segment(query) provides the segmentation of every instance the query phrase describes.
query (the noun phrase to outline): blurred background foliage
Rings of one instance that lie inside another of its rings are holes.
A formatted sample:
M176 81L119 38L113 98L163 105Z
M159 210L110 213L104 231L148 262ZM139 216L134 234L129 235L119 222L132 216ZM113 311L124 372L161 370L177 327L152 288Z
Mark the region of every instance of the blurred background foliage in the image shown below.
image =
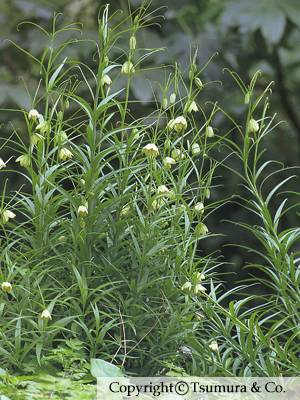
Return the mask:
M261 70L262 74L255 89L258 97L270 81L274 81L272 88L270 116L276 113L274 131L264 141L266 159L279 160L284 166L297 167L300 161L300 44L300 1L294 0L153 0L150 7L158 23L142 31L138 39L138 47L146 49L164 47L165 51L155 53L136 67L137 72L133 78L132 98L140 102L131 104L131 113L134 119L150 114L154 99L161 101L162 93L156 81L164 85L167 79L166 71L172 71L176 62L183 72L190 63L191 48L199 46L197 61L199 71L211 60L200 75L205 88L201 92L203 103L198 104L205 110L212 110L212 103L216 103L240 125L245 121L246 111L243 94L227 69L235 71L248 86L255 71ZM61 13L57 23L61 26L81 22L82 34L75 35L78 41L66 49L70 58L88 64L91 69L97 65L94 56L97 47L91 40L98 41L98 11L108 2L95 0L0 0L0 7L0 109L1 138L0 155L5 161L16 156L16 150L3 145L13 132L12 124L25 142L28 138L22 137L22 128L25 122L21 110L30 110L31 106L24 85L24 80L30 93L34 94L40 75L37 63L13 45L10 40L40 59L47 44L47 37L42 35L32 24L19 24L26 21L41 25L46 31L52 31L53 13ZM255 218L244 208L237 206L241 201L238 197L233 201L227 202L207 220L210 231L221 234L201 242L201 250L205 255L218 250L226 263L220 272L235 272L235 279L225 277L228 289L237 280L246 278L249 271L242 270L244 265L262 261L242 247L232 247L233 244L255 248L259 244L250 232L224 221L256 223ZM213 181L210 201L215 202L228 197L230 193L248 197L237 176L225 168L219 168L218 178ZM231 138L238 143L240 138L231 121L221 112L217 112L213 118L212 124L217 134L221 136L230 131ZM117 24L128 14L128 0L112 0L110 6L110 13L117 12L110 23ZM123 52L128 48L128 37L123 36L109 53L111 59L122 63ZM299 218L293 212L285 214L281 221L281 230L299 225ZM286 171L269 178L264 186L267 193L287 175ZM15 181L16 175L8 171L5 176L9 178L8 190L17 190L23 182ZM237 170L243 167L233 155L225 161L230 168ZM225 147L220 146L213 156L220 161L228 156ZM283 187L288 191L300 190L297 177ZM73 31L65 32L58 39L65 42L75 36ZM130 8L135 11L141 4L142 0L129 0ZM272 208L277 209L282 199L276 196ZM290 196L289 206L298 201L297 197ZM126 84L121 78L117 80L119 86L116 91ZM292 173L299 177L299 173L296 167ZM142 69L154 67L149 72ZM201 125L202 115L197 116ZM17 111L5 111L8 107ZM158 67L162 65L169 66L165 69ZM258 120L261 115L253 115ZM5 185L2 180L0 190Z

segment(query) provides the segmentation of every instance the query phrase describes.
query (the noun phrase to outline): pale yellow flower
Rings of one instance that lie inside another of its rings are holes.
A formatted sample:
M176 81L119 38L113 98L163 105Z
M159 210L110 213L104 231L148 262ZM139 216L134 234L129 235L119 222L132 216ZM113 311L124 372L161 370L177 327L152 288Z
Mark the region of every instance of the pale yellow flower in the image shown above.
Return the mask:
M40 318L44 321L46 321L50 319L51 321L52 319L50 312L46 309L44 310L43 311Z
M171 157L177 161L181 158L181 159L185 159L186 158L185 154L178 149L174 149L173 151L172 149Z
M31 162L31 158L30 158L29 154L25 154L20 156L14 161L16 162L20 162L20 166L29 167Z
M191 282L187 282L189 281L185 282L183 286L182 285L181 290L185 292L185 293L189 293L191 290L192 286Z
M45 137L36 132L35 132L30 135L30 142L32 145L36 145L39 141L41 141L45 140Z
M199 293L204 293L206 290L206 288L202 285L198 283L197 283L194 288L194 294L197 295Z
M147 144L142 150L142 153L144 153L146 157L153 156L155 159L159 153L159 151L156 145L152 143L151 144Z
M55 145L64 143L68 138L68 137L65 131L60 131L58 132L57 132L54 138L54 143Z
M50 132L50 123L46 121L45 121L41 122L41 123L37 125L36 129L41 131L39 132L42 134L46 133L47 134L51 133Z
M66 162L67 158L72 158L73 156L72 152L69 149L65 148L61 148L59 152L59 159Z
M16 217L16 216L12 211L8 210L4 210L2 213L2 221L4 225L6 223L10 220L8 219L12 219Z
M218 345L217 341L212 341L209 346L209 349L210 347L213 351L218 353Z
M157 190L157 194L169 194L170 192L170 191L165 185L162 185L158 186Z
M130 211L130 205L126 205L128 206L124 206L122 209L120 214L124 217L128 215Z
M110 85L112 82L111 78L106 74L104 74L101 80L101 86L104 86L105 84Z
M175 120L170 120L168 124L168 127L172 130L176 130L174 131L178 132L182 129L187 129L187 123L186 119L182 116L180 116L174 119Z
M1 287L3 291L3 292L7 292L10 293L12 288L12 287L11 283L7 282L3 282L1 286Z

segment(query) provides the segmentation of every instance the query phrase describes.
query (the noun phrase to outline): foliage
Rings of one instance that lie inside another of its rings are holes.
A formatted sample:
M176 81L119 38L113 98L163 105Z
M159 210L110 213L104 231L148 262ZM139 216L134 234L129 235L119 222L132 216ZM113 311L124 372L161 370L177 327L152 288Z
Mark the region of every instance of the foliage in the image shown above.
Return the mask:
M259 72L254 75L249 85L245 85L236 73L228 71L240 88L243 101L248 110L243 128L215 100L201 107L207 86L201 80L204 70L197 67L197 47L192 54L189 68L182 73L179 64L165 69L165 82L149 82L154 98L150 115L135 117L130 110L139 105L131 99L131 88L139 84L138 76L148 74L143 61L162 50L137 48L140 32L157 21L145 1L140 9L114 28L108 6L103 7L98 17L99 36L97 41L78 38L81 26L76 23L57 30L55 14L51 33L32 23L32 29L38 29L48 42L40 59L15 43L16 48L37 64L42 76L33 94L25 83L31 111L15 110L24 118L27 134L20 134L18 127L12 125L13 134L1 146L2 151L9 147L15 150L21 169L13 170L13 159L3 159L0 172L5 183L1 203L1 254L0 350L4 377L19 389L22 381L30 390L38 390L34 380L23 382L23 374L34 376L40 373L63 376L71 371L78 382L78 390L94 376L118 369L119 373L140 376L183 374L213 376L265 376L294 375L299 373L299 284L297 240L300 234L299 228L280 229L280 220L288 213L295 216L294 206L285 209L286 195L275 212L270 207L272 198L292 178L291 172L271 159L265 159L264 139L278 126L268 114L270 84L257 96L255 90ZM226 292L216 271L224 265L214 252L205 256L201 251L202 242L217 235L209 231L211 214L226 202L224 198L209 198L215 183L215 172L221 165L239 178L248 194L243 196L232 193L227 201L242 203L256 218L257 225L241 222L240 226L250 231L264 247L264 252L242 243L244 249L255 252L256 261L250 268L265 272L263 277L253 277L242 286ZM68 47L83 43L95 49L96 68L69 58ZM269 296L244 296L237 301L239 289L249 289L250 284L267 283L273 291ZM7 192L6 170L13 174L21 174L27 183L14 193ZM213 122L218 115L226 116L230 125L229 131L213 130ZM270 189L268 184L277 173L290 174ZM64 43L58 39L67 31L77 36ZM116 49L120 35L126 38L127 47ZM67 388L70 383L67 379L53 380ZM232 141L231 130L238 131L239 141ZM241 166L237 169L231 166L231 159ZM228 303L228 295L236 299ZM259 302L253 307L252 298ZM221 159L216 157L220 148Z

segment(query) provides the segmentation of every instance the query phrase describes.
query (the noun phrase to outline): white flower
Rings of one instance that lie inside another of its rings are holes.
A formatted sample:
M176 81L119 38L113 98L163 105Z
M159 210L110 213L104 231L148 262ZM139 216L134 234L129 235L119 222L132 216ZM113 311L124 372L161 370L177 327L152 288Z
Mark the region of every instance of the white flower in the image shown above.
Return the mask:
M195 232L197 236L204 235L208 232L208 228L207 227L204 223L201 222L196 226L195 231Z
M195 83L198 88L201 89L203 88L203 84L201 80L199 79L201 78L195 77L194 80Z
M3 282L1 286L1 287L3 291L3 292L7 292L10 293L10 292L12 288L12 287L11 283L7 282Z
M204 204L202 202L198 202L195 206L195 208L194 208L197 213L202 214L204 213Z
M30 142L32 145L36 145L39 141L41 141L45 140L45 137L36 132L34 132L34 133L30 135Z
M44 321L46 321L50 319L51 321L52 319L50 312L46 309L44 310L43 311L40 318Z
M12 211L8 210L4 210L2 213L2 221L4 225L6 223L10 220L8 219L12 219L16 217L16 216Z
M131 61L126 61L123 65L121 71L122 74L127 74L131 73L131 74L135 73L135 70Z
M175 103L176 99L176 94L174 93L173 92L170 96L170 104L173 105Z
M144 153L146 157L153 156L155 159L159 153L159 151L156 145L152 143L151 144L147 144L142 150L142 153Z
M0 160L0 168L3 168L1 167L5 168L6 166L6 165L2 159L1 157Z
M126 205L128 206L124 206L122 209L120 214L124 217L128 215L130 211L130 205Z
M50 123L46 121L45 121L41 122L41 123L37 125L36 129L41 131L39 132L42 134L46 133L47 134L51 133L50 132Z
M87 216L88 212L88 210L86 206L82 205L81 204L78 208L78 215L81 216L85 216L83 217Z
M178 132L182 129L187 129L187 123L186 119L182 116L180 116L174 119L175 120L170 120L168 124L168 126L172 131L173 129L177 132Z
M35 123L38 119L39 121L40 116L37 110L35 109L31 109L28 114L28 119L31 120L35 121Z
M184 110L185 111L189 112L190 114L193 110L195 112L199 111L197 104L196 105L195 101L190 102L192 103L186 103Z
M170 191L165 185L162 185L158 186L157 190L157 194L169 194L170 192Z
M163 165L165 169L171 169L171 165L174 164L176 164L176 162L173 158L169 157L165 157L163 160Z
M179 160L179 158L183 159L187 157L178 149L174 149L171 154L171 157L177 161Z
M218 352L218 346L217 341L212 341L209 346L209 348L211 348L214 352Z

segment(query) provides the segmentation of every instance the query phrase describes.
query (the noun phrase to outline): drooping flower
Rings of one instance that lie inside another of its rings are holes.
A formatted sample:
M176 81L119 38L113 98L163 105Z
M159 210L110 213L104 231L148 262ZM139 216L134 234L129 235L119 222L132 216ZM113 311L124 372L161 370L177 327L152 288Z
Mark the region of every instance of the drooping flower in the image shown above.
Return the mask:
M163 160L163 165L165 169L171 169L171 165L174 164L176 164L176 162L173 158L169 157L165 157Z
M48 121L45 121L41 122L41 123L37 125L36 129L40 131L40 134L45 134L43 133L49 134L50 132L50 123Z
M159 151L156 145L152 143L151 144L147 144L142 150L142 153L144 153L146 157L153 156L155 159L159 153Z
M39 120L40 116L37 110L35 109L31 109L28 114L28 118L29 120L33 120L35 122Z
M202 285L198 283L194 286L194 294L197 295L199 293L204 293L206 290L206 288Z
M59 154L59 159L66 162L67 158L71 158L73 157L73 153L68 149L63 147L63 148L60 149Z
M3 282L1 286L3 292L7 292L10 293L12 288L12 287L11 283L7 282Z
M65 131L60 131L56 133L54 139L54 143L55 145L64 143L68 138L68 137Z
M194 155L198 155L202 152L201 151L200 147L198 143L193 143L192 148L192 154Z
M12 219L16 217L16 216L12 211L8 210L4 210L1 215L3 224L7 223L10 220L8 219Z
M41 141L45 140L45 137L36 132L35 132L30 135L30 142L32 145L36 145L39 141Z
M185 293L189 293L191 290L192 286L191 282L187 281L188 282L185 282L181 288L181 290L185 292Z
M101 86L104 86L105 84L110 85L112 82L111 78L106 74L104 74L101 80Z
M202 215L204 212L204 204L202 202L198 202L195 206L195 208L194 208L196 212Z
M205 279L205 275L199 272L197 272L196 275L197 282L201 282Z
M205 134L207 138L211 138L214 137L214 132L212 127L208 125L206 128L206 130Z
M249 130L250 134L252 132L258 132L259 130L259 125L256 120L255 121L252 117L249 122Z
M3 168L1 167L5 168L6 166L6 165L2 159L1 157L0 160L0 168Z
M170 104L173 105L176 101L176 94L174 93L173 92L170 96Z
M158 186L157 190L157 194L167 194L167 196L170 192L170 191L165 185L161 185L159 186Z
M195 101L190 102L192 103L186 103L184 110L186 113L186 111L190 113L194 111L195 112L199 111L197 104L196 105Z
M162 101L161 105L163 110L166 110L168 106L168 101L166 97L165 96L162 100Z
M124 217L128 215L130 211L130 205L126 205L128 206L124 206L122 209L120 214Z
M134 74L135 72L135 68L133 66L132 62L128 60L123 64L123 65L121 69L121 73L124 74L130 74L128 73Z
M81 216L85 216L83 217L87 216L88 212L88 210L86 206L82 205L81 204L78 208L78 215Z
M195 229L195 233L197 236L204 235L208 232L208 228L207 227L204 223L200 222L200 224L199 222Z
M213 340L215 341L213 341L209 344L209 348L213 350L213 351L218 353L219 349L218 351L218 345L217 341Z
M178 149L174 149L173 151L172 149L171 157L177 161L180 159L182 159L186 158L185 154L184 154Z
M168 126L172 131L173 129L177 132L178 132L182 129L187 129L187 123L186 119L182 116L179 116L173 120L169 121Z
M52 319L50 312L46 309L44 310L43 311L40 318L44 321L46 321L50 319L51 321Z
M30 158L29 154L25 154L20 156L14 161L16 162L20 162L20 166L29 167L31 162L31 158Z

